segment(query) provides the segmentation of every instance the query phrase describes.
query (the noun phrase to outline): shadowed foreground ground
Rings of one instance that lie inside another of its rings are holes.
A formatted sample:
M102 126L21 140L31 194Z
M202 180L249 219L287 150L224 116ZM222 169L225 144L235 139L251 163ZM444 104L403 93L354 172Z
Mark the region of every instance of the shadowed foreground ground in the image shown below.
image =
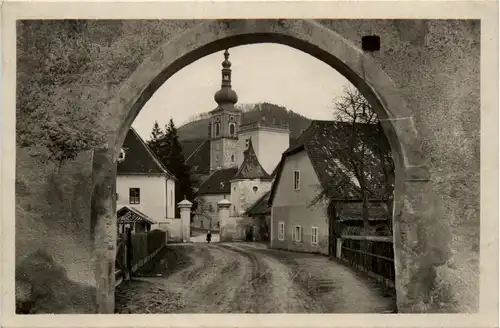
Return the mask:
M116 313L325 313L392 313L395 309L395 299L384 293L381 287L347 267L319 255L289 252L269 249L264 245L255 243L219 243L215 244L189 244L169 245L152 264L142 270L143 274L131 281L121 284L116 290Z

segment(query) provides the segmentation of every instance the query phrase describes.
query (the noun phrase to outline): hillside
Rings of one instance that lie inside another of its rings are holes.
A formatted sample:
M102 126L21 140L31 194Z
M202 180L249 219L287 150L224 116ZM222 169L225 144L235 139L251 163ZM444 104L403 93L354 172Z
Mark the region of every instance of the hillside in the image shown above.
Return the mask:
M243 105L240 107L243 111L242 120L242 124L259 121L264 117L266 121L271 122L275 121L277 123L288 122L291 134L291 139L295 139L310 125L310 119L303 116L292 111L288 110L284 107L268 103L261 103L259 104ZM187 141L192 141L186 143L191 143L196 140L205 140L208 136L208 128L209 118L206 118L206 113L200 115L201 118L183 125L178 128L178 136L184 145Z

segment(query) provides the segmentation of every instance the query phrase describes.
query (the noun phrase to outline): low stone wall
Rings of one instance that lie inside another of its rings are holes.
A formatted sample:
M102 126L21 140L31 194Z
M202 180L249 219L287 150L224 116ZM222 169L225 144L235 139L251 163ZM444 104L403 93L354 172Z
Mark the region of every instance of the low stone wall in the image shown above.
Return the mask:
M160 223L160 229L166 231L168 235L168 243L173 243L182 242L182 220L179 218L168 218L165 223Z

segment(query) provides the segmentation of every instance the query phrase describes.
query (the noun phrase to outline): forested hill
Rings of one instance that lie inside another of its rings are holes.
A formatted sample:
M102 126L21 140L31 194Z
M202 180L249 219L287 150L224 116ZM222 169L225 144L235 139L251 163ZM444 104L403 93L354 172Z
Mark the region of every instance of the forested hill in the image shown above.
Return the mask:
M284 107L268 103L261 103L259 104L255 104L243 105L239 107L243 111L242 120L242 124L259 121L264 117L267 122L274 122L279 123L288 122L292 139L296 139L310 124L310 119L307 118L290 110L288 110ZM183 141L204 139L208 138L208 129L209 117L208 113L203 113L192 121L179 127L178 130L179 139Z

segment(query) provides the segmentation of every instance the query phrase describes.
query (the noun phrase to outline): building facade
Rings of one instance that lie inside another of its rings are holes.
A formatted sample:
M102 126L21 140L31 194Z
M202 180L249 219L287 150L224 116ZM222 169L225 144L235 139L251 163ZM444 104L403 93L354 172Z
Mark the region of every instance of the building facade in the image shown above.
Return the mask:
M142 139L133 128L130 128L123 145L117 165L116 194L117 209L127 206L144 214L156 222L150 224L153 229L158 228L161 222L165 222L169 218L175 218L175 188L176 178L161 163Z
M362 197L360 184L356 176L353 158L356 158L356 165L362 164L364 168L362 173L366 178L366 192L371 196L367 199L370 225L385 225L389 217L388 203L392 194L392 178L394 174L390 169L392 163L389 148L383 141L378 139L378 130L374 124L356 124L355 131L352 123L329 121L312 121L311 125L300 137L297 144L285 151L279 164L269 200L271 208L271 232L270 243L273 248L328 254L333 249L330 244L331 237L340 236L344 227L348 225L359 228L363 224L362 211ZM364 143L367 151L353 155L350 145L352 132L356 131L356 139Z

